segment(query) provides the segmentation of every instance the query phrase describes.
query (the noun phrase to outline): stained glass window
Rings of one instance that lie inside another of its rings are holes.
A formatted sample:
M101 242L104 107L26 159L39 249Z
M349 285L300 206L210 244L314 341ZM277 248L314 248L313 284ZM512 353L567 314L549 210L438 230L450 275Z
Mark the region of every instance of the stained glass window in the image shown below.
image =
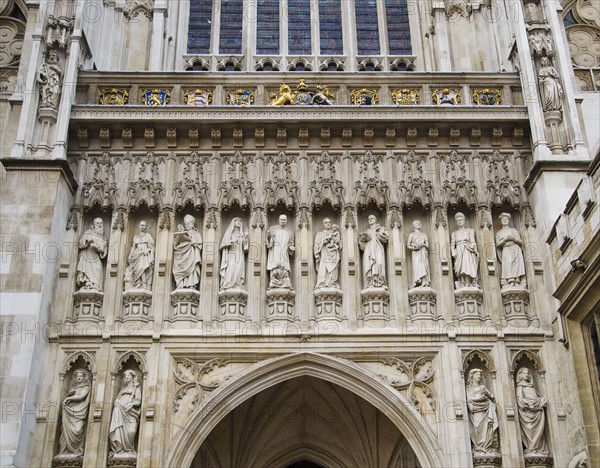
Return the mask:
M392 55L410 55L412 51L410 36L410 31L407 6L406 0L386 0L386 9L388 36L389 53Z
M311 54L311 28L310 5L310 0L288 0L288 52L291 54Z
M243 0L221 0L220 34L219 51L222 54L240 54L242 50L242 33L243 11ZM207 0L200 0L206 3L211 3Z
M380 53L377 8L376 0L355 0L355 8L357 39L357 47L359 55L377 55Z
M343 55L343 42L341 16L340 0L319 0L320 45L320 53L323 55L329 54L336 55Z
M257 54L279 54L279 41L280 37L279 32L279 0L258 0L257 9Z
M189 24L188 33L188 53L195 54L201 54L210 53L210 44L212 20L212 1L202 0L190 0Z

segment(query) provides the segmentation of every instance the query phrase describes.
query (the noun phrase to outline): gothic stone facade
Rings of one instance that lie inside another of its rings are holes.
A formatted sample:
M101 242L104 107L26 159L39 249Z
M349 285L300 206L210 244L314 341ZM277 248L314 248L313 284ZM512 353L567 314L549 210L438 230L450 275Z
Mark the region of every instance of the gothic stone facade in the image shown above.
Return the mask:
M564 266L572 236L562 228L569 220L582 230L577 243L589 264L597 264L598 197L597 164L585 175L599 142L592 129L597 121L598 10L585 1L463 0L405 2L412 56L391 53L393 2L364 2L364 16L345 0L339 5L341 54L319 54L319 29L327 26L318 11L338 3L310 0L310 53L293 54L293 22L281 21L281 53L256 54L261 40L254 21L264 2L242 1L241 54L220 52L218 39L227 40L226 2L214 1L207 53L191 53L194 1L15 2L3 2L0 20L10 34L3 36L2 111L2 384L2 466L287 466L301 462L330 467L341 466L592 466L599 463L597 383L589 378L594 350L574 327L569 346L562 314L589 322L593 307L579 316L552 298L563 299L572 282ZM361 27L379 22L379 52L364 54ZM583 211L574 211L573 190L583 199ZM554 224L571 197L563 223Z

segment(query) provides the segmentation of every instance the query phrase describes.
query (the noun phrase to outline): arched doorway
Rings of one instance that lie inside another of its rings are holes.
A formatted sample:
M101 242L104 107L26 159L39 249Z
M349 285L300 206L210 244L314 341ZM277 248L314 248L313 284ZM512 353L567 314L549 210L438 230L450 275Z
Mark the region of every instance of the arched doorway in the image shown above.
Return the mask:
M376 408L357 395L337 385L315 377L303 376L282 382L264 390L241 404L228 414L213 430L200 448L192 464L192 468L204 468L208 465L218 468L231 467L305 468L365 467L420 467L415 454L406 439L394 424Z
M399 393L365 368L353 362L326 355L311 353L298 353L262 361L233 377L203 400L201 407L192 414L189 421L174 440L167 461L169 466L185 467L208 466L216 468L220 466L270 466L285 467L306 461L324 467L361 466L388 466L384 459L394 466L408 466L437 467L444 465L442 452L433 431L421 420L418 410ZM324 406L329 405L340 413L332 418L312 415L319 404ZM280 434L278 430L281 426L272 422L278 417L297 421ZM269 451L263 454L254 449L265 443L264 432L273 436ZM235 446L238 453L235 460L223 461L222 454ZM279 416L269 416L269 405L279 407ZM307 430L307 422L312 417L320 422ZM347 462L351 459L360 462Z

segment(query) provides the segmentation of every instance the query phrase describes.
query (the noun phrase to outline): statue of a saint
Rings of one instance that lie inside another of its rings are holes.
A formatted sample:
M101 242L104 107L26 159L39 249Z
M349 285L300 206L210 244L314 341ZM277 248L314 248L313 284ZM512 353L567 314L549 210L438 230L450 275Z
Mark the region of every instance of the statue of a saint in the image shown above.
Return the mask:
M339 289L338 275L341 256L341 239L338 225L332 225L330 218L323 219L323 230L317 233L314 243L314 254L317 272L317 279L315 289L326 288L335 288Z
M59 455L83 455L84 449L88 412L90 404L90 386L88 372L82 369L77 369L73 375L71 385L66 397L62 403L62 430L59 445Z
M287 219L287 215L279 215L279 225L270 227L267 233L266 244L268 252L267 269L270 274L270 281L269 288L277 288L286 287L291 288L290 275L291 268L290 263L290 255L293 255L296 249L294 243L294 233L286 229ZM287 277L287 282L282 282L282 276ZM289 284L289 286L280 286L280 284ZM283 269L286 273L282 275L281 269Z
M155 246L153 238L147 231L147 222L142 220L139 225L139 229L140 233L134 236L133 243L128 259L128 264L125 275L126 279L125 286L126 289L138 288L140 289L151 290L152 286L154 268Z
M523 242L517 230L510 226L511 216L509 213L501 213L499 218L503 227L496 233L496 243L499 253L499 257L502 265L501 272L501 286L526 286L524 258L522 248Z
M57 108L59 104L61 91L61 83L63 74L63 70L58 64L58 56L57 52L53 50L49 50L46 61L42 66L37 78L40 90L40 107L44 107Z
M248 250L248 230L243 227L241 218L235 217L230 223L221 241L220 248L222 254L221 258L220 273L221 280L220 289L223 290L234 288L244 288L245 284L245 271L246 267L245 254Z
M102 291L103 279L103 269L102 260L106 257L108 250L108 241L104 235L103 222L101 218L96 218L93 222L93 226L83 233L79 241L79 260L77 266L77 278L76 282L80 289L93 290Z
M428 287L431 281L430 278L429 267L428 248L429 248L427 235L421 231L421 220L416 220L412 222L414 231L409 234L407 244L407 248L412 251L413 287Z
M477 281L479 262L479 257L473 229L464 227L466 218L461 212L455 214L455 219L458 225L458 229L451 233L451 252L454 259L454 270L457 280L457 288L470 287L478 287Z
M544 410L547 405L546 399L540 396L534 387L530 370L525 367L518 369L516 381L516 395L522 439L525 449L524 454L548 455L549 453L544 437L545 423L545 415Z
M195 218L189 214L184 217L184 225L179 225L177 232L175 232L173 265L173 273L175 280L177 289L188 288L197 289L200 282L202 243L202 236L195 226Z
M360 249L364 251L363 256L363 272L365 288L376 287L386 287L385 258L384 244L388 242L389 235L386 229L377 223L377 218L373 215L369 215L368 220L369 226L367 230L359 234L358 240Z
M493 453L497 452L499 446L498 439L498 430L499 424L493 395L486 387L483 381L483 374L481 369L475 368L469 372L466 389L467 393L467 404L469 416L471 438L474 454L478 454Z
M548 57L543 57L540 61L540 66L538 72L538 76L540 91L542 102L542 107L544 111L560 111L562 108L562 101L564 93L558 72L556 70L552 65Z
M126 370L123 374L124 385L119 392L114 403L109 432L110 451L111 455L122 453L136 453L135 441L139 423L141 402L142 394L136 373L132 370Z

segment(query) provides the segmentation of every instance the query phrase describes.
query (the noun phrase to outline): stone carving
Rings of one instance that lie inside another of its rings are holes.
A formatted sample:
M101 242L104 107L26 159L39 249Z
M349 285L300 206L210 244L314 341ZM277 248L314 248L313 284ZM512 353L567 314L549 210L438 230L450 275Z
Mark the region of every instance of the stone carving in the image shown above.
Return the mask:
M522 367L517 371L516 386L516 394L520 425L523 445L525 446L524 455L548 455L549 453L544 437L545 425L545 415L544 411L547 404L547 400L539 395L533 384L531 372L527 367Z
M271 94L271 100L269 105L273 106L290 105L294 104L294 95L288 85L284 83L280 87L279 94Z
M184 101L186 105L191 106L204 106L212 104L212 92L208 90L202 89L193 89L184 91Z
M103 279L104 275L102 261L106 256L108 251L108 240L104 235L103 222L101 218L96 218L93 222L93 227L90 227L81 237L79 241L79 259L77 267L77 285L81 289L102 291Z
M466 217L460 212L455 214L455 219L458 225L458 229L451 233L451 252L454 259L454 271L457 279L456 284L457 289L465 287L478 287L477 280L478 275L479 257L473 229L464 227Z
M509 213L502 213L499 217L503 226L496 234L496 245L498 249L499 258L502 265L501 272L501 285L503 288L517 286L526 287L524 258L522 248L523 242L517 230L510 226L511 216Z
M408 235L407 248L412 251L412 259L413 281L412 287L428 287L431 281L430 278L429 267L428 248L429 248L427 235L421 231L421 220L416 220L412 222L414 231Z
M358 90L351 90L351 100L352 104L360 106L364 106L377 105L379 101L379 94L378 90L372 89L362 89Z
M290 272L291 268L290 263L290 255L293 255L296 249L294 245L294 236L292 231L286 229L287 220L287 216L283 214L279 216L279 225L270 227L267 233L266 244L268 252L267 269L270 275L270 280L269 289L274 288L291 288Z
M107 89L101 89L99 92L99 104L104 105L127 105L129 98L129 92L127 89L117 88L111 88Z
M392 92L392 99L396 105L416 105L420 104L420 90L416 89L398 89Z
M161 89L154 89L150 90L146 89L142 91L142 99L141 97L142 104L150 106L161 106L169 104L171 99L170 92L169 90Z
M311 104L320 105L333 105L333 100L335 99L335 95L331 93L326 85L316 85L316 92L312 95Z
M377 223L377 218L373 215L369 215L368 220L369 228L361 233L360 232L358 240L360 249L364 251L363 256L363 264L364 288L375 287L386 287L385 258L384 244L388 241L389 235L386 229Z
M551 63L549 57L541 57L538 73L538 77L543 110L546 112L551 111L558 111L562 110L562 101L564 94L563 87L558 73Z
M57 109L59 104L61 92L61 86L63 75L63 70L59 65L58 53L54 50L49 50L46 61L38 74L37 80L40 90L40 107Z
M473 92L473 102L477 105L500 105L502 102L502 93L500 89L490 89L487 88L483 89L475 89Z
M128 259L128 264L125 274L125 289L139 289L152 290L152 285L154 268L155 246L154 240L151 235L147 232L147 222L142 220L139 225L140 233L134 236L133 243Z
M452 89L445 88L441 89L434 89L432 97L434 104L442 106L445 105L457 105L461 103L461 95L459 89Z
M236 89L238 90L229 91L226 96L226 101L228 105L247 106L254 104L254 92L244 89Z
M248 250L248 229L243 227L241 218L235 217L230 223L221 241L220 248L222 254L221 258L220 273L221 280L220 289L223 290L235 288L244 288L245 284L245 269L246 265L245 258L245 254Z
M136 373L132 370L125 370L123 374L124 385L119 392L113 406L113 409L109 431L110 456L121 454L136 454L135 440L139 424L142 391Z
M202 245L202 237L195 225L195 218L189 214L184 217L184 225L179 225L178 230L175 234L173 265L173 273L175 280L177 289L186 288L197 289L200 281L200 273Z
M79 456L83 455L84 449L87 424L88 412L90 404L90 385L88 372L82 369L77 369L73 375L70 389L62 403L62 430L59 445L59 455L74 455Z
M469 373L466 387L467 399L473 455L478 455L493 454L497 452L499 446L498 439L498 429L499 425L496 410L496 406L493 395L486 387L483 380L483 373L481 369L477 368L472 368Z
M323 220L323 230L317 233L314 243L314 253L317 272L317 279L315 289L328 288L340 288L338 278L342 247L340 233L338 225L332 225L331 221L328 217Z

